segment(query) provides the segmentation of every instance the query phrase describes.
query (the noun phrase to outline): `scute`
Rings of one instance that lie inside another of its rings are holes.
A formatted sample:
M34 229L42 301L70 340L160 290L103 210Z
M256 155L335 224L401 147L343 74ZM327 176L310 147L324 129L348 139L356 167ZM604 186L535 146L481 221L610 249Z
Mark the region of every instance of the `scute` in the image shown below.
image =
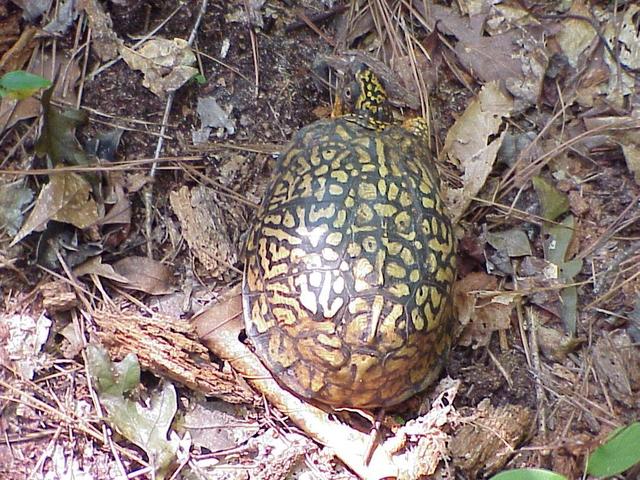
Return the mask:
M451 344L451 288L456 272L452 228L439 196L439 181L426 140L407 128L393 125L372 129L348 117L314 122L297 133L288 148L280 155L272 182L248 236L243 291L246 332L256 352L281 383L301 396L334 406L367 408L386 407L400 402L425 388L438 376Z

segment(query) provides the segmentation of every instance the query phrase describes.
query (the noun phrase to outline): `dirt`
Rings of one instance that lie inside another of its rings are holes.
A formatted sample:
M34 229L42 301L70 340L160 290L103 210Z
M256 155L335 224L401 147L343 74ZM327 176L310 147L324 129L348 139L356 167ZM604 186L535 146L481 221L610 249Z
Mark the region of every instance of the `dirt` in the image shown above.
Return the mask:
M289 2L269 2L263 29L255 29L254 44L247 24L228 20L241 10L243 2L213 2L202 20L195 46L204 73L203 83L191 82L176 93L168 120L167 136L161 156L178 158L202 154L200 173L254 203L259 202L276 160L275 154L299 128L331 112L332 94L315 75L313 65L319 55L331 53L331 47L314 32L305 27L286 32L284 27L298 20ZM487 347L454 347L445 373L462 383L453 406L468 413L488 397L493 407L516 406L536 411L539 402L536 383L516 317L502 339L495 335ZM84 84L82 105L92 111L90 124L79 132L80 140L87 140L108 127L98 121L126 127L117 151L117 160L153 159L166 103L142 85L142 73L131 70L121 59ZM574 458L589 451L581 443L586 432L591 443L611 429L613 416L629 422L638 416L635 407L617 399L608 399L599 391L584 392L585 405L570 409L560 396L549 395L551 407L545 412L554 435L535 429L541 419L537 418L528 439L539 447L554 443L558 455L545 455L524 449L515 455L508 466L519 466L528 463L574 474L582 468ZM640 190L626 168L619 148L613 145L599 155L570 162L577 178L596 175L591 182L566 181L564 191L573 192L581 243L595 242L627 206L637 201ZM180 275L179 282L209 293L238 282L241 276L237 271L204 280L187 278L194 261L184 241L177 249L171 238L171 226L175 221L167 193L195 183L176 160L171 171L160 170L154 181L153 256L171 259L172 268ZM573 351L543 372L558 380L558 391L567 390L583 371L586 355L599 337L615 333L620 324L594 315L593 310L579 311L579 335L586 343L582 354ZM179 2L131 1L122 6L107 2L119 38L136 39L172 14ZM435 145L439 150L449 129L473 97L445 68L432 98L436 121L433 130ZM230 135L223 128L213 132L209 145L197 149L192 146L192 132L201 125L196 112L198 97L211 94L235 123L235 132ZM638 253L634 242L640 235L640 224L631 222L612 242L612 252L599 251L591 264L585 262L580 279L624 262ZM49 275L33 266L36 245L30 244L22 252L8 251L24 276L11 272L0 284L8 310L12 305L11 292L22 289L25 293ZM465 218L468 242L461 242L462 274L483 269L485 259L473 241L483 233L477 225L490 211L476 206ZM146 256L143 205L140 195L133 195L133 220L125 242L107 250L112 260L130 254ZM162 28L163 37L188 39L201 2L190 0ZM240 204L233 212L237 219L232 238L241 243L243 230L251 221L256 208ZM10 460L6 448L0 449L0 459L16 462L21 456L30 457L31 465L46 446L40 441L17 447L19 455ZM631 314L624 288L608 299L607 309ZM584 305L599 297L613 283L608 278L597 292L585 287L580 298ZM522 211L535 211L538 206L531 193L525 193L515 205ZM610 404L604 421L586 410L587 399L600 405ZM397 410L407 419L415 417L417 399ZM319 6L312 0L294 3L296 8L312 11ZM543 316L546 323L561 332L563 327L554 315ZM127 173L148 173L149 164L128 168ZM74 39L70 32L62 41L61 49L70 49ZM542 257L543 247L540 239L533 243L534 255ZM16 145L16 140L7 140L0 148L4 154ZM563 430L568 440L560 446L554 439ZM100 65L96 57L89 58L89 72ZM508 206L515 198L515 191L500 201ZM522 222L523 228L538 232L536 224ZM542 129L541 117L531 122ZM15 478L25 478L23 472L15 473ZM498 173L508 169L503 165L497 168ZM0 418L0 431L7 428ZM228 48L222 56L221 51L228 42ZM8 12L16 14L15 5Z

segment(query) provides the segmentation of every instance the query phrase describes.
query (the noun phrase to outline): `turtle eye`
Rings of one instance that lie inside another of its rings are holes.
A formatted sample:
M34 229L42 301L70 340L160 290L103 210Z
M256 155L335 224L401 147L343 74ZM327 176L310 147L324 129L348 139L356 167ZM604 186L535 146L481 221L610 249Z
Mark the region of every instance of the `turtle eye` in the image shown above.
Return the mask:
M348 87L344 89L344 94L345 98L350 100L352 96L352 92L350 87Z

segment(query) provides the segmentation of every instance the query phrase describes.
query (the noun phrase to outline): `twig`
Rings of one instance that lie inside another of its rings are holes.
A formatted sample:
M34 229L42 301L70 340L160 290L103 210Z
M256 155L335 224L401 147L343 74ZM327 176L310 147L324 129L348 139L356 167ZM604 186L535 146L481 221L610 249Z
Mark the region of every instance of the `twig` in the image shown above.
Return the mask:
M297 15L305 24L326 42L333 47L336 47L336 41L330 37L326 34L318 27L315 24L303 11L298 11Z
M530 351L535 380L536 400L538 415L537 415L539 431L546 444L547 439L546 432L546 424L547 420L546 407L547 399L544 392L543 386L542 373L537 338L538 320L532 308L526 308L529 330Z
M328 20L334 16L344 12L349 8L346 6L337 6L327 11L308 15L303 11L298 13L297 15L300 20L292 22L283 29L288 33L307 26L311 27L307 20L314 24L319 24Z

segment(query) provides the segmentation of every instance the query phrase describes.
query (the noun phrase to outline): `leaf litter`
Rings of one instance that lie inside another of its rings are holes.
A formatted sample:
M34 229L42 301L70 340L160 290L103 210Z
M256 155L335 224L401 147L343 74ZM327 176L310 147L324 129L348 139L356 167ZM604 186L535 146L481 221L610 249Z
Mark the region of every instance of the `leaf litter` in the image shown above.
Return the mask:
M327 94L305 69L326 41L338 42L350 57L332 56L330 66L343 66L358 57L376 66L375 50L386 60L379 70L395 105L428 111L445 185L445 194L470 260L461 265L456 297L458 342L448 371L462 383L441 400L415 398L404 409L405 425L386 421L382 443L374 453L375 475L390 469L402 479L451 470L464 479L520 465L540 466L542 449L550 449L554 466L571 479L580 475L583 451L563 450L554 439L560 428L569 439L590 439L628 421L640 386L632 365L637 364L637 278L638 129L635 86L638 64L637 5L630 4L613 13L607 4L575 1L535 10L508 2L460 2L450 7L417 2L413 11L398 1L396 10L381 12L378 2L358 0L358 18L338 12L339 23L319 23L323 40L310 31L280 34L296 14L271 2L209 6L196 48L188 50L186 40L197 6L193 1L153 19L160 27L141 48L129 40L144 36L141 5L131 2L125 15L119 2L81 4L94 33L90 50L103 62L119 51L129 61L106 64L83 87L83 103L92 107L90 124L46 94L42 100L47 118L39 148L60 171L45 170L26 179L18 172L40 167L27 155L36 138L25 128L27 119L38 115L39 102L7 124L12 174L0 179L1 245L15 244L2 258L0 287L8 310L25 301L36 317L46 304L57 335L47 340L49 346L77 359L89 331L117 359L136 352L144 369L176 385L137 379L133 390L122 390L102 404L122 413L119 428L129 441L146 451L158 477L179 468L189 448L201 466L240 465L259 458L264 470L248 470L251 478L284 478L311 462L328 477L354 475L337 467L333 453L364 479L373 473L360 459L367 444L351 414L339 421L280 393L272 380L261 386L263 369L241 341L240 310L219 303L194 321L213 353L206 361L192 330L159 314L147 294L167 301L180 282L179 315L189 315L215 304L227 287L237 282L242 238L274 165L263 144L284 143L301 126L330 111ZM210 415L234 434L195 445L174 417L192 399L194 390L248 405L250 429L238 437L232 424L247 417L221 415L226 409L217 404ZM19 268L34 248L36 261L64 276L69 286L35 290L34 302L16 288ZM166 125L165 150L172 163L159 163L163 175L148 175L144 160L153 156L158 126L152 118L166 107L159 98L179 89L181 94ZM97 118L125 127L122 142L115 141L100 174L71 170L97 165L98 149L85 147L102 133ZM151 188L158 192L150 238L143 238L137 197ZM258 408L251 384L314 440L280 427L285 419ZM60 440L53 452L60 470L82 475L98 465L64 461L73 449ZM122 439L116 439L127 472L146 464ZM76 96L82 55L75 55L67 70L76 68L65 90ZM146 439L126 429L150 414L160 428L140 428ZM399 39L403 23L394 14L428 28ZM223 443L239 452L213 459L206 454ZM516 361L532 374L514 382ZM184 83L200 71L208 84ZM73 12L62 9L58 18L74 24ZM205 189L197 184L202 170L212 180ZM31 135L29 142L15 144L20 135ZM208 315L219 316L213 324L203 323ZM94 309L107 304L116 314ZM199 151L196 164L184 158ZM45 13L41 27L56 17ZM384 33L381 25L401 25ZM134 389L149 402L139 404ZM37 197L29 216L25 207ZM524 441L534 449L517 449ZM161 20L174 26L163 31ZM143 79L130 68L141 68Z

